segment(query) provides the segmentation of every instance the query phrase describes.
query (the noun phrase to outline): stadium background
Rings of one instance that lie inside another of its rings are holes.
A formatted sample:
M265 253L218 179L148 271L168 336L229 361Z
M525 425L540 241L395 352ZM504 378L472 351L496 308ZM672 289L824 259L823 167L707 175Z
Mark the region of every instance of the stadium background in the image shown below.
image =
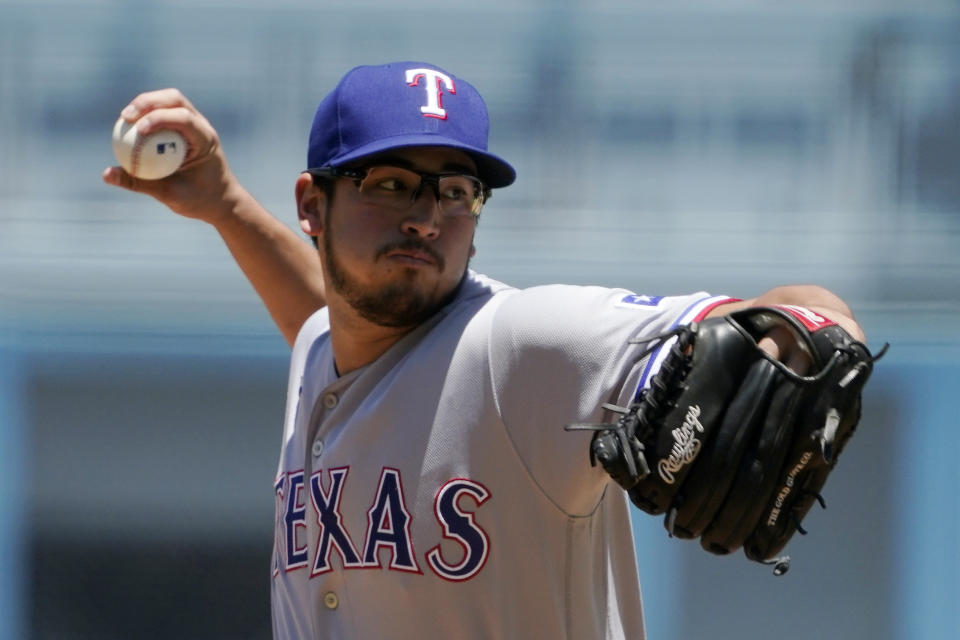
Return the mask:
M745 297L780 283L817 282L849 300L874 345L894 344L870 385L861 431L827 488L828 511L808 517L809 535L791 543L794 566L784 579L738 557L712 558L693 544L667 540L659 521L639 514L635 523L650 638L657 640L704 637L892 639L956 637L956 604L960 602L958 434L950 403L960 380L960 5L942 0L767 3L747 0L679 2L489 0L481 6L432 0L328 2L278 1L65 2L0 0L0 638L268 638L268 574L273 518L272 481L278 452L287 348L212 229L171 215L154 202L101 185L99 172L113 161L108 136L119 109L141 90L180 87L217 127L236 174L271 211L294 226L293 181L304 165L306 131L318 100L350 66L397 59L425 60L447 67L479 87L492 114L492 148L519 168L518 184L493 196L480 225L476 269L519 286L558 281L623 286L654 295L703 289Z

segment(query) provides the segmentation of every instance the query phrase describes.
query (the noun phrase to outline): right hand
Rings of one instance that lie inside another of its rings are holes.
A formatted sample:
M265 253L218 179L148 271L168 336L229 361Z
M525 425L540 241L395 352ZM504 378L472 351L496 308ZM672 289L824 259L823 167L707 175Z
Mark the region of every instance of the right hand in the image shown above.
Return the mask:
M160 180L144 180L133 177L118 166L107 168L101 177L108 184L152 196L175 212L185 217L203 220L212 224L229 215L236 200L242 197L243 190L229 168L216 131L207 120L179 90L171 88L142 93L136 97L119 114L127 121L136 124L141 134L148 134L154 131L170 129L178 131L187 141L188 149L183 165L172 175Z

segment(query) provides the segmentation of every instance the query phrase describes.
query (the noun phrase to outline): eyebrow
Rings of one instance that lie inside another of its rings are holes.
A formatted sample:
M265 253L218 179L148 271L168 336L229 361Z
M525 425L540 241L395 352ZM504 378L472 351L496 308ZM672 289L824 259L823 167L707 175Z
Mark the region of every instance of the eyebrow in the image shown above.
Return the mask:
M372 161L378 164L381 163L418 171L421 170L416 164L405 158L399 156L389 155L375 157ZM476 175L476 170L470 166L454 162L447 162L442 167L443 172L461 173L473 176Z

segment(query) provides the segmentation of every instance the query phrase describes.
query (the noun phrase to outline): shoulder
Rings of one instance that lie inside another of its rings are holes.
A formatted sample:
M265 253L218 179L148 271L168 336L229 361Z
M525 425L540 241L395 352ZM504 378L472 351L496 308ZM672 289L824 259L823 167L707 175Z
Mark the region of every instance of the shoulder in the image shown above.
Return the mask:
M330 326L328 308L324 307L315 312L304 322L299 331L293 345L291 357L291 369L302 368L314 344L323 336L329 333Z
M294 351L307 347L320 335L329 331L330 325L328 308L324 307L319 309L309 316L300 329L295 340L293 348Z
M487 323L497 307L506 299L518 292L518 289L468 269L455 295L448 305L440 311L437 318L445 331L454 330L453 327L460 326L462 332L464 324L472 324L474 329L473 333L477 332L477 327L484 323L484 317Z
M625 331L629 333L667 330L675 324L699 319L713 307L731 300L726 296L716 296L703 292L671 296L643 294L620 288L610 288L595 286L545 285L522 290L505 302L498 311L497 325L501 329L512 333L530 331L561 336L620 334Z
M504 293L515 292L516 288L471 270L467 270L454 298L452 305L473 301L488 299Z
M584 381L602 381L602 393L607 393L623 384L650 340L676 327L700 319L712 306L730 299L701 292L680 296L660 296L642 295L623 289L561 285L551 285L527 289L507 298L494 309L488 331L489 358L492 365L495 389L506 394L519 385L525 388L549 379L549 387L542 392L583 395ZM605 399L592 395L590 410Z

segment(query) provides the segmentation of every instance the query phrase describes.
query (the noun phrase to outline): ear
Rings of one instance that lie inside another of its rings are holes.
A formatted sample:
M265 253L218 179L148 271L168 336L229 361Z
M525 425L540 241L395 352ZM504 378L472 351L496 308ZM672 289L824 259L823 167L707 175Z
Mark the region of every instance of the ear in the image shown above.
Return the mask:
M474 257L476 253L476 248L474 244L471 244L469 255L470 259Z
M324 214L327 206L327 194L313 182L312 176L307 173L301 173L295 184L295 194L298 206L298 216L301 229L306 235L317 236L323 231Z

